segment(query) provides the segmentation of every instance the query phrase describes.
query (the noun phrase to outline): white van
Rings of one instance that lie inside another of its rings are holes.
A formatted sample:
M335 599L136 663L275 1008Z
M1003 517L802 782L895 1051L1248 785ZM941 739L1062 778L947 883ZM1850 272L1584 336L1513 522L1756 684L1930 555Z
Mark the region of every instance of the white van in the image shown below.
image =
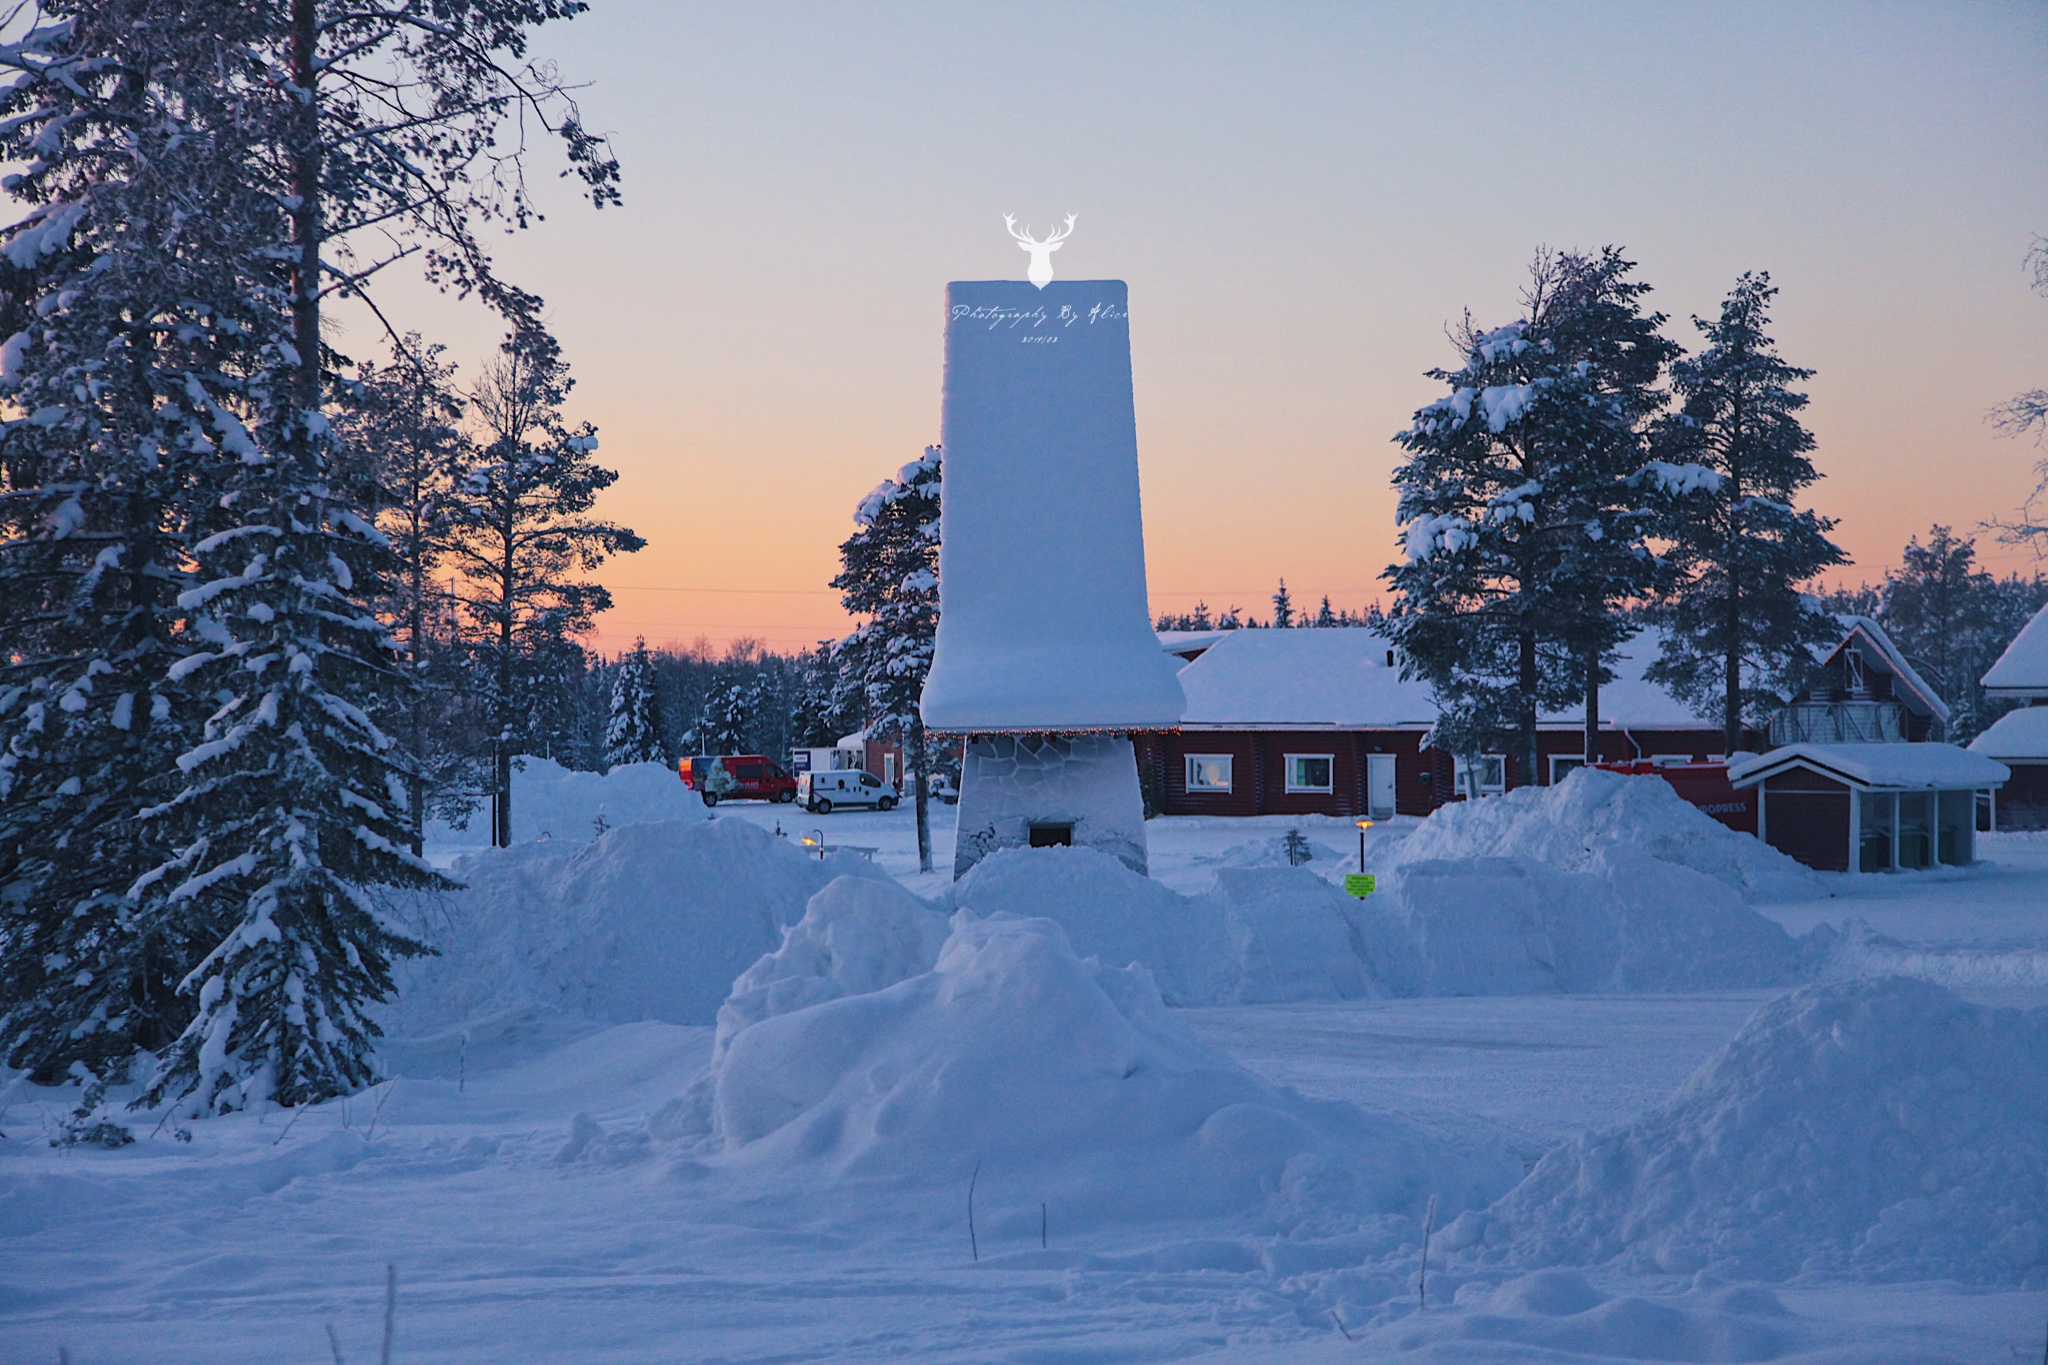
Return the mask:
M798 777L797 801L814 814L826 814L837 808L871 806L882 811L892 810L900 799L897 790L873 774L857 770L803 772Z

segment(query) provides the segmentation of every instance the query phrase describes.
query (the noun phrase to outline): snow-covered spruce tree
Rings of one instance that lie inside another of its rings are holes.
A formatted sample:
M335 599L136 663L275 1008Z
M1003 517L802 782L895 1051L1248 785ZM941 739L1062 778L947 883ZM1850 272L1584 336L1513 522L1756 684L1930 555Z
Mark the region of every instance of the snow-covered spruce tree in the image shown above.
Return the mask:
M372 278L394 261L417 255L431 281L472 294L523 326L535 317L539 301L499 281L474 236L481 220L529 221L521 139L500 135L506 113L560 135L572 167L600 204L615 196L616 165L580 127L556 77L523 61L529 28L579 11L575 0L399 0L366 8L327 0L175 0L137 18L203 36L189 63L129 73L171 91L173 109L198 96L225 105L239 150L224 190L207 184L209 226L234 245L237 280L210 304L248 310L232 360L199 381L222 454L202 481L212 513L190 551L200 585L179 595L200 650L171 670L214 704L202 742L179 758L183 789L153 814L182 844L154 881L201 922L230 926L180 986L197 997L197 1014L164 1054L147 1098L202 1113L270 1098L289 1105L346 1092L369 1079L375 1026L366 1009L389 993L391 957L420 950L378 914L378 888L448 884L409 850L408 771L374 716L401 708L391 640L370 607L393 568L389 547L347 480L353 468L329 416L335 357L323 341L323 309L330 292L369 302Z
M1662 460L1711 472L1667 523L1674 580L1658 614L1666 629L1665 644L1648 675L1722 723L1725 753L1742 748L1744 726L1757 724L1810 661L1809 648L1832 632L1834 623L1803 600L1798 585L1847 557L1827 537L1833 521L1794 506L1802 490L1819 478L1808 455L1815 443L1798 418L1808 399L1795 388L1813 373L1782 361L1768 332L1770 303L1776 292L1765 272L1743 274L1713 321L1694 318L1709 344L1702 352L1673 366L1673 385L1683 406L1658 425L1653 442Z
M1502 746L1520 757L1523 783L1537 782L1537 717L1543 708L1585 699L1593 724L1607 657L1629 629L1618 607L1644 588L1655 565L1644 549L1650 493L1642 487L1644 421L1657 407L1656 381L1675 348L1655 332L1662 316L1641 312L1643 285L1628 278L1632 265L1611 247L1595 255L1538 253L1521 320L1484 332L1466 322L1460 341L1466 362L1458 369L1430 371L1451 392L1417 412L1412 426L1395 438L1411 457L1395 474L1406 559L1385 572L1399 595L1386 626L1402 649L1404 673L1429 681L1443 708L1439 741L1461 754Z
M1291 628L1296 624L1294 608L1283 577L1272 599L1274 610L1273 627L1282 629Z
M411 682L389 727L401 741L411 764L407 809L414 852L418 852L429 813L460 819L473 809L480 776L466 732L474 729L462 688L463 674L451 601L440 579L451 548L448 503L474 458L474 444L461 427L465 404L442 347L411 333L392 339L389 364L362 363L340 386L336 422L351 484L376 508L376 521L397 561L375 606L399 647L398 666Z
M737 669L728 669L713 683L706 693L702 712L693 732L701 752L715 756L749 752L751 734L758 710L759 692L753 680Z
M635 763L666 761L651 659L644 639L639 639L633 650L619 659L613 670L609 715L605 738L606 763L610 766Z
M586 665L576 640L611 603L607 589L571 576L597 566L614 553L638 551L646 541L622 526L588 516L598 494L618 477L593 459L598 439L590 424L570 429L560 410L572 383L552 337L526 329L508 339L471 394L473 409L484 428L485 445L448 500L451 550L471 667L471 685L486 719L490 748L494 844L511 843L511 781L514 756L537 746Z
M845 714L842 703L846 693L841 682L834 641L821 641L817 648L803 652L795 659L796 682L791 700L789 726L792 747L817 747L834 745L837 739L860 725L861 721Z
M848 613L864 619L841 645L842 673L865 695L867 727L871 733L904 735L907 775L912 779L920 871L932 870L928 808L931 764L919 703L932 658L939 614L938 570L943 452L933 445L864 498L854 514L858 530L841 545L842 572L832 580Z
M266 313L244 294L236 222L256 194L238 182L251 143L232 90L151 76L213 68L218 46L243 30L235 18L193 26L173 7L120 0L91 0L17 14L0 53L0 158L20 168L3 183L23 214L0 238L0 560L0 1060L48 1082L83 1073L96 1084L125 1078L137 1053L161 1049L184 1031L195 1006L177 988L223 930L204 908L172 903L147 875L171 855L171 831L139 816L177 791L176 759L195 733L194 703L174 668L195 646L176 599L191 582L191 547L209 514L206 469L249 448L240 423L225 411Z

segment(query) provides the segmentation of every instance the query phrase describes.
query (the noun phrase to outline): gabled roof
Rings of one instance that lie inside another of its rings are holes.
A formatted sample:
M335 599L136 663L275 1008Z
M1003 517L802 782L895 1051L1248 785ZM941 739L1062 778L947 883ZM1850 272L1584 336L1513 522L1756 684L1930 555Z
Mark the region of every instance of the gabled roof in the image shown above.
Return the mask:
M1970 743L1969 750L1994 759L2013 761L2048 762L2048 704L2019 708L2001 717Z
M1873 618L1842 613L1835 618L1844 626L1844 636L1825 652L1815 650L1820 663L1832 659L1853 643L1859 643L1876 652L1882 665L1894 677L1894 695L1918 711L1945 723L1949 718L1949 708L1939 695L1917 672L1879 624Z
M1229 632L1211 629L1203 631L1161 630L1155 632L1165 653L1188 658L1207 649Z
M2009 768L1985 756L1947 743L1812 744L1800 742L1731 763L1728 776L1733 786L1744 788L1796 767L1815 771L1857 787L1895 790L1974 790L2001 786L2010 776Z
M1223 632L1200 656L1180 669L1180 681L1188 703L1181 722L1184 728L1264 728L1425 729L1435 724L1438 712L1426 683L1400 679L1398 664L1388 665L1393 644L1374 630L1341 628L1249 629Z
M1601 688L1598 705L1603 728L1631 730L1721 730L1719 720L1707 720L1663 686L1647 681L1644 675L1661 651L1664 633L1655 627L1645 629L1621 646L1610 665L1615 679ZM1539 727L1584 726L1584 702L1539 716Z
M1994 696L2019 697L2048 697L2048 607L2044 607L2022 629L1983 677L1982 684Z
M1439 720L1439 710L1426 682L1402 679L1393 643L1377 631L1355 627L1256 629L1217 632L1202 653L1179 671L1187 703L1182 728L1232 729L1247 728L1429 729ZM1650 629L1623 646L1613 664L1616 679L1602 688L1600 706L1603 728L1614 730L1719 730L1662 687L1644 680L1643 672L1657 656L1661 636ZM1545 729L1583 724L1583 706L1543 713L1538 721ZM1162 633L1163 646L1171 651L1174 641Z

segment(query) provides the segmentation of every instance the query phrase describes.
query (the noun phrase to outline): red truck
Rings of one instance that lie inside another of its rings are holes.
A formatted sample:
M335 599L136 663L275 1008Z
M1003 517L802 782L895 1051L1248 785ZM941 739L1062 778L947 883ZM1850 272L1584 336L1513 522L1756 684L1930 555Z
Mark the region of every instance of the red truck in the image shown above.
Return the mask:
M785 803L794 801L797 790L796 779L777 763L763 755L694 755L681 758L678 764L679 775L685 786L698 792L707 808L727 799L751 799Z

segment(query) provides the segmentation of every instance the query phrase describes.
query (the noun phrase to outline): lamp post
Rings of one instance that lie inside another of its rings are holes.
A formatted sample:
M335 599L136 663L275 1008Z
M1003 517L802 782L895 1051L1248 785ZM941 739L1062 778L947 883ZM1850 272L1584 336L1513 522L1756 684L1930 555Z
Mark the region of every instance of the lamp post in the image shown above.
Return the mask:
M1366 849L1366 831L1373 827L1374 821L1370 819L1361 819L1356 822L1359 833L1360 846L1359 861L1359 871L1362 875L1365 871Z

